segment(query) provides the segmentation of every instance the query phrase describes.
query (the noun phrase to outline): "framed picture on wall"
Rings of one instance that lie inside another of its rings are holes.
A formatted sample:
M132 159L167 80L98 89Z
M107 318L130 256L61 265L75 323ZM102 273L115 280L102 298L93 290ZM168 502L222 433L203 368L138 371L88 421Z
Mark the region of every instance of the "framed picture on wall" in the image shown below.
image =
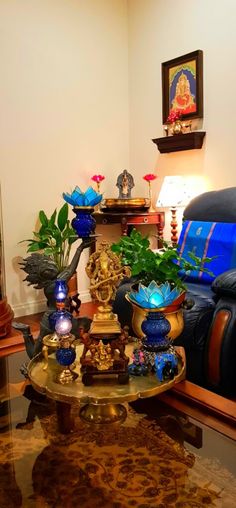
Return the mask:
M202 50L197 50L195 51L169 61L162 63L162 95L163 117L163 124L165 124L169 115L172 111L179 111L183 120L203 117L203 54Z

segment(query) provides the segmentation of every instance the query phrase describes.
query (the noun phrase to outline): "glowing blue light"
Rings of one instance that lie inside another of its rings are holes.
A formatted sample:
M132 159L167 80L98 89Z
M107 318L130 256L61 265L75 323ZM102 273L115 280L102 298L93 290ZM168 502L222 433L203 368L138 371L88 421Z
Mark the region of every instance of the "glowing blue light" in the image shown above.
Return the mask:
M128 293L129 300L143 308L150 309L156 309L169 306L174 303L176 299L180 296L181 290L176 288L172 289L169 283L167 282L163 284L159 285L153 280L147 287L139 283L138 291L132 291Z

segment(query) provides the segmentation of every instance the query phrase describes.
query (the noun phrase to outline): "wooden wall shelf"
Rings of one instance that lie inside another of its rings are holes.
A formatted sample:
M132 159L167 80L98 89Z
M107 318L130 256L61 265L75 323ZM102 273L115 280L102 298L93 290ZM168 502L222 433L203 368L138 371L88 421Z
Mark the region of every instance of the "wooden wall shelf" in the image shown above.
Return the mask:
M157 145L158 150L162 153L167 153L186 150L195 149L201 149L203 144L204 137L206 133L205 131L195 131L190 133L182 134L178 134L155 139L151 140Z

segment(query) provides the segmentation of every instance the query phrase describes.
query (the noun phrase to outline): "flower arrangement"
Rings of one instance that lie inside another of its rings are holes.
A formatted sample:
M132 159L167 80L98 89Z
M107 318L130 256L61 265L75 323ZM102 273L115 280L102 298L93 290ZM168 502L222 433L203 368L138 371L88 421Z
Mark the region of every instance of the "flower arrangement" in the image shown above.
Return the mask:
M74 190L73 190L71 194L67 193L63 193L63 197L65 201L74 207L93 207L99 203L102 199L102 195L95 191L92 187L88 187L88 189L84 192L83 193L77 185Z
M155 210L152 204L152 195L151 182L157 178L157 176L156 175L152 173L149 173L145 175L144 174L143 179L148 183L149 187L149 195L150 205L149 212L154 212Z
M178 110L174 111L172 110L169 115L167 119L167 123L173 123L177 121L180 121L182 117L182 115L180 111Z

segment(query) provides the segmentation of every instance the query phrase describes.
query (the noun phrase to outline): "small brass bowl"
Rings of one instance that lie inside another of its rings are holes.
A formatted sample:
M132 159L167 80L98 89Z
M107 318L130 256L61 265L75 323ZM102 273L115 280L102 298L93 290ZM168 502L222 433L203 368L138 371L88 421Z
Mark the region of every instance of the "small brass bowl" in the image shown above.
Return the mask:
M129 211L135 210L139 210L146 209L150 207L150 199L146 198L140 198L120 199L108 198L103 201L103 205L102 209L103 211L118 210L118 211L125 210L131 210Z

